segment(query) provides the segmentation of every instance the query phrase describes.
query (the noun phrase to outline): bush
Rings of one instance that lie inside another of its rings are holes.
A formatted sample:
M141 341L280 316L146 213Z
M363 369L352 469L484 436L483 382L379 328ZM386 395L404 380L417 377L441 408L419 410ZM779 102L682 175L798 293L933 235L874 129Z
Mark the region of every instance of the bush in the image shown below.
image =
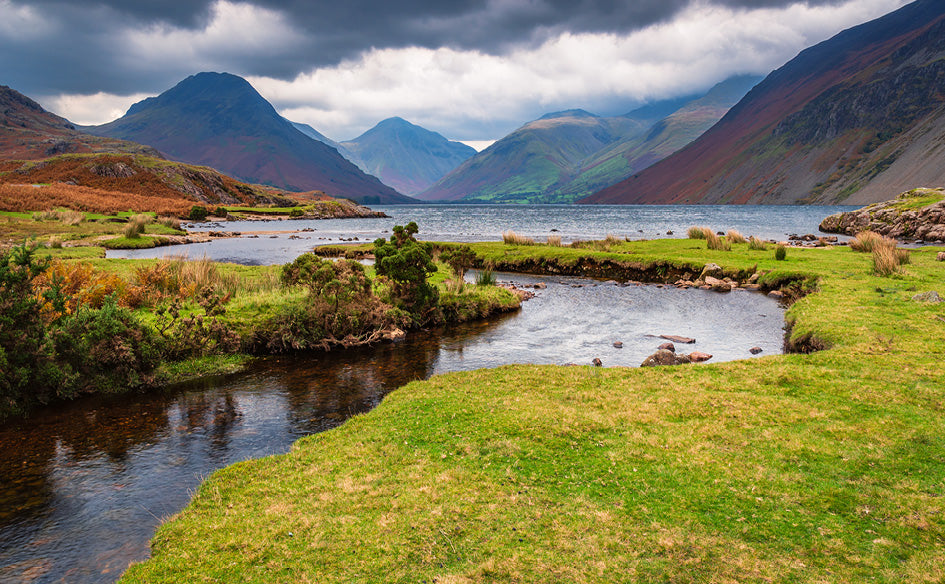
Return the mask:
M228 216L228 211L226 207L222 206L219 206L214 210L213 215L215 216L224 218Z
M209 213L208 209L206 207L198 205L194 205L191 209L188 215L188 219L192 221L202 222L208 217Z
M301 208L295 207L297 208L292 208L289 212L289 216L293 218L299 218L304 216L305 214L304 210Z
M775 260L780 261L784 261L786 258L786 247L783 245L778 245L775 250Z
M477 256L470 246L466 245L445 249L440 255L440 260L450 266L457 278L462 281L467 271L474 266Z
M438 293L436 288L427 282L428 276L436 272L437 268L431 258L432 246L428 243L419 243L414 236L419 230L415 222L411 222L404 226L395 226L389 242L379 237L374 243L375 263L375 273L391 282L391 302L394 306L404 309L412 315L419 324L430 318L437 305Z

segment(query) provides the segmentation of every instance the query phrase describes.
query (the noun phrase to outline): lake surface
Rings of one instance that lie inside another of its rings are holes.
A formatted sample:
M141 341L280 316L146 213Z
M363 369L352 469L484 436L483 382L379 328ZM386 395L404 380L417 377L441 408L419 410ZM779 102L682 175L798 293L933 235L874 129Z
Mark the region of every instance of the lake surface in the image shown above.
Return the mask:
M108 257L145 258L185 255L192 258L207 257L215 260L255 265L287 263L317 245L336 244L343 240L372 241L379 237L389 237L392 226L416 221L420 228L419 239L431 241L501 241L503 232L509 230L542 241L549 235L561 236L565 244L574 240L603 239L609 234L632 239L649 239L686 236L686 230L692 226L706 226L718 231L737 230L746 236L753 235L762 239L785 240L791 234L818 233L818 225L826 216L855 207L827 206L666 206L488 205L406 205L372 208L389 214L388 218L323 220L296 220L255 222L229 221L213 224L196 224L196 230L239 231L243 236L205 243L140 250L108 251ZM256 231L300 231L304 229L314 230L301 233L263 233L254 238L247 234Z
M214 470L241 460L285 452L297 437L333 428L352 415L373 409L390 390L437 373L518 363L587 364L596 356L607 366L636 366L663 341L649 336L665 333L696 337L697 344L677 347L680 352L698 350L716 355L712 361L751 358L748 349L759 345L762 356L781 352L783 309L762 294L740 291L727 294L651 286L622 286L590 280L500 274L498 278L522 285L546 284L519 312L481 322L411 334L404 342L348 351L308 354L263 360L246 373L146 394L93 398L38 412L28 423L0 426L0 583L45 582L94 583L115 581L130 562L147 558L149 541L159 523L185 506L202 479Z

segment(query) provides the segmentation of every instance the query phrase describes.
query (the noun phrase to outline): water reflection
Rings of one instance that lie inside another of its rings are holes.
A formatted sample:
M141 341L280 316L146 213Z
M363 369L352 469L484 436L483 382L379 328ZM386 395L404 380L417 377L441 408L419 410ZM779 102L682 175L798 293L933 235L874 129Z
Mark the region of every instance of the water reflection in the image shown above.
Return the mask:
M659 342L645 335L665 332L695 337L700 341L694 348L715 354L717 360L749 357L747 349L757 344L768 354L779 352L783 314L774 302L761 295L742 292L723 295L699 291L616 286L599 282L505 275L522 285L540 282L546 286L521 312L452 328L413 334L404 342L370 348L266 359L246 373L141 395L92 398L39 413L28 422L0 427L0 582L113 582L131 561L147 558L148 542L159 522L182 508L205 475L240 460L285 452L297 437L334 428L350 416L371 410L393 389L437 373L516 363L587 363L597 355L608 365L637 365ZM622 340L624 349L613 348L613 340Z

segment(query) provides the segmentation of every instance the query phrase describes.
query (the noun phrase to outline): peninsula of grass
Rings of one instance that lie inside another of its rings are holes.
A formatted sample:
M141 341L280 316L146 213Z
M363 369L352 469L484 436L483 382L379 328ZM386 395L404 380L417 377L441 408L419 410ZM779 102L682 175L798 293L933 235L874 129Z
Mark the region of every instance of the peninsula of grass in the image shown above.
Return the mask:
M299 440L288 454L242 462L217 472L205 481L188 507L160 528L152 543L152 559L130 567L121 582L679 582L940 582L945 566L945 303L915 303L915 293L945 288L945 267L932 250L918 250L894 277L874 277L869 255L842 248L794 249L779 263L772 253L733 243L731 251L708 251L704 241L670 240L614 244L603 250L474 244L480 259L494 266L543 266L546 273L582 265L693 271L712 261L734 274L750 270L804 277L808 290L786 313L795 334L815 337L826 350L723 363L634 369L542 366L515 366L438 376L397 389L370 413L354 417L339 428Z

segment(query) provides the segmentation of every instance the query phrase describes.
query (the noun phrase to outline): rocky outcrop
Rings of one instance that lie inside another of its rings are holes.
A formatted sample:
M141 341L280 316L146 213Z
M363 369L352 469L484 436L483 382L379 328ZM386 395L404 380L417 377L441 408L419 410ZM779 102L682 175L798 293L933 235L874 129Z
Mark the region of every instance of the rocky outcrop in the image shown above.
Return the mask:
M667 349L658 349L656 352L645 359L640 366L643 367L675 365L704 362L712 358L711 354L695 351L688 354L678 354L671 350Z
M838 233L852 236L866 230L897 239L921 240L927 242L945 242L945 189L918 188L902 193L894 200L873 204L854 211L835 214L824 219L820 225L820 230L829 233Z

